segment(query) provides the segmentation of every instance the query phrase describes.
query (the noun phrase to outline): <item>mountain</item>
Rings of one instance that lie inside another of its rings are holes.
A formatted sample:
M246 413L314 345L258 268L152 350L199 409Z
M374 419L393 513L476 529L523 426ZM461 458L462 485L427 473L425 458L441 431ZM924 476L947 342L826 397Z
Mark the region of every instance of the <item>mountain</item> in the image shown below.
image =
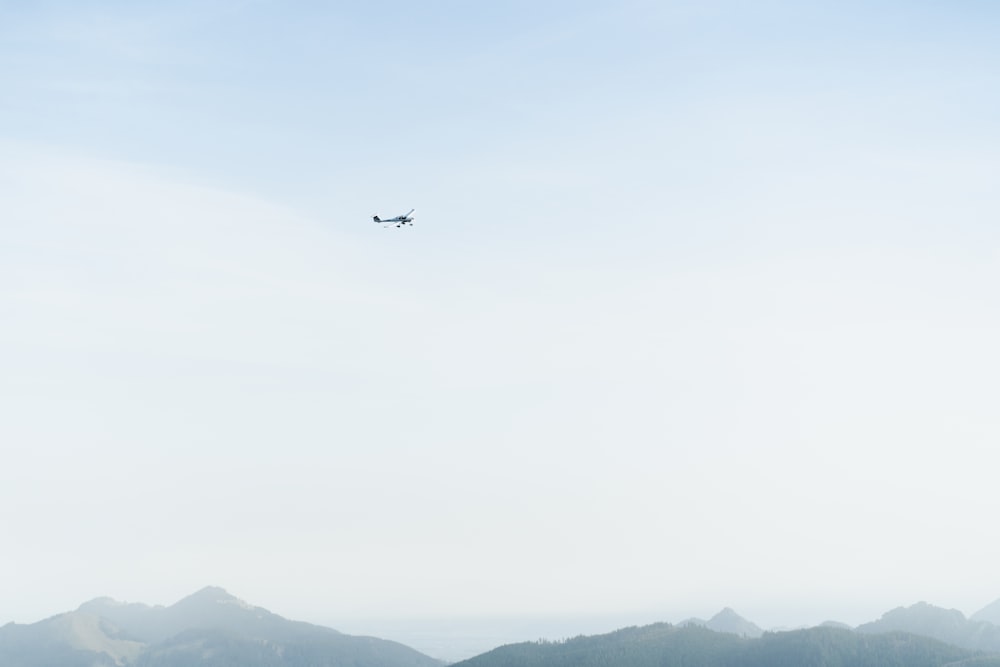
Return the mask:
M814 628L778 633L768 633L753 639L717 632L695 625L680 627L662 623L648 626L628 628L604 635L576 638L560 642L539 642L508 645L459 663L452 667L659 667L773 667L781 665L827 667L970 667L1000 667L1000 658L987 658L970 651L928 638L901 633L865 635L838 628Z
M969 620L988 622L1000 626L1000 598L972 615Z
M920 602L909 607L899 607L884 614L879 620L858 626L856 630L861 633L871 634L900 631L933 638L968 649L992 652L1000 652L1000 627L982 620L969 620L959 610L937 607L924 602Z
M92 614L70 612L63 614L26 626L10 623L0 628L0 665L7 667L48 667L55 665L62 667L110 667L127 664L141 653L144 644L128 638L109 622Z
M94 614L110 621L123 631L142 642L152 644L164 641L186 630L197 628L222 628L252 637L275 639L289 639L317 627L305 623L290 621L259 607L252 606L218 587L207 587L168 607L120 603L108 598L98 598L82 605L77 611Z
M853 628L849 625L838 621L829 620L822 623L817 627L822 627L837 628L846 630L850 630Z
M763 635L763 630L753 623L742 617L729 607L726 607L710 619L705 625L708 629L718 632L733 634L744 637L755 638Z
M120 603L108 598L99 598L83 604L78 610L28 625L9 624L0 628L0 664L4 667L228 667L415 667L441 667L441 662L398 643L374 638L347 635L329 628L288 620L263 608L252 606L218 588L208 587L168 607Z
M677 625L682 627L691 626L700 626L716 632L738 635L737 636L754 638L762 636L764 632L760 627L742 617L730 608L726 607L707 621L697 618L690 618Z

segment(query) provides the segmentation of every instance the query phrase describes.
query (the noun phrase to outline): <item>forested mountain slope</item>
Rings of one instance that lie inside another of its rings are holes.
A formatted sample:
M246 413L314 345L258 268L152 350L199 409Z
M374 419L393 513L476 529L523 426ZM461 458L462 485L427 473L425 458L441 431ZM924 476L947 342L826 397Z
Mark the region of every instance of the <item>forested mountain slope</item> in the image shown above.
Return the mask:
M767 633L756 639L715 632L699 626L678 627L667 624L628 628L604 635L574 638L563 642L536 642L504 646L456 665L463 667L941 667L983 657L973 652L930 639L902 633L866 635L838 628L824 627L777 633ZM976 664L1000 667L1000 659Z

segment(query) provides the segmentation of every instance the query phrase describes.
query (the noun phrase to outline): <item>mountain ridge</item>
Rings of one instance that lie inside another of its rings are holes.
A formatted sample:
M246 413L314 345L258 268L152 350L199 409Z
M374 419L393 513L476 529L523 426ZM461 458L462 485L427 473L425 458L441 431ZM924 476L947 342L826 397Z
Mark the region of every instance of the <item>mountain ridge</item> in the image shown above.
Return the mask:
M969 620L980 621L985 621L1000 626L1000 599L997 599L971 615Z
M260 607L253 606L221 589L207 586L169 606L151 606L139 603L122 603L108 597L93 598L75 610L26 625L11 623L0 628L0 664L4 667L187 667L194 664L204 667L238 665L245 667L332 667L339 664L354 667L440 667L442 662L401 644L387 640L343 634L331 628L289 620Z
M397 642L344 634L332 628L287 619L241 599L216 586L206 586L168 606L119 601L107 596L91 599L74 610L25 625L10 623L0 627L0 666L11 667L177 667L238 664L242 667L311 667L340 664L362 667L439 667L444 663ZM722 642L765 639L765 646L777 635L796 637L803 646L815 640L832 641L843 649L852 641L821 634L802 635L808 629L881 637L892 634L928 638L969 652L953 662L964 665L995 664L998 659L982 653L1000 654L1000 626L987 620L1000 613L1000 599L967 618L959 610L942 608L923 602L892 609L878 619L853 627L829 621L813 628L764 630L726 606L707 621L692 617L675 625L655 623L652 628L696 629L725 637L705 640L705 635L685 635L698 641ZM778 643L786 650L791 638ZM595 646L603 635L592 635Z
M907 607L898 607L885 613L881 618L858 626L855 631L865 634L874 634L895 631L902 631L929 637L971 650L1000 652L1000 627L988 621L967 619L963 613L956 609L945 609L922 601Z
M730 633L716 632L694 624L681 627L663 623L646 626L626 628L602 635L575 638L558 642L528 642L504 646L456 664L452 667L663 667L773 667L777 665L807 665L827 667L956 667L960 666L1000 667L1000 656L986 656L933 639L899 632L869 635L838 628L820 627L777 633L765 633L759 638L740 637Z

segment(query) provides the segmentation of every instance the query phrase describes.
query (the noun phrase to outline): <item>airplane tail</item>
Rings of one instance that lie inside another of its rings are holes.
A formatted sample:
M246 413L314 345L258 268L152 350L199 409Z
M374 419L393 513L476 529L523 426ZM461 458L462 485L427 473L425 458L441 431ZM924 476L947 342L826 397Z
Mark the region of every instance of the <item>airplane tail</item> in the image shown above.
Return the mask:
M381 219L379 218L380 217L376 215L374 216L373 217L373 221L377 222L381 222Z

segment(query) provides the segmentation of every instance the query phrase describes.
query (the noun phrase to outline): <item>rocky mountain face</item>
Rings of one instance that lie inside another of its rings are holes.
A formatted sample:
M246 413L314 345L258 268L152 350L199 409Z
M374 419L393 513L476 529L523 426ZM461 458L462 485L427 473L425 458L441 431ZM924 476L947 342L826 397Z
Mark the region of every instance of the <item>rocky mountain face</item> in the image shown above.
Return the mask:
M343 634L329 628L287 620L262 608L249 605L221 589L210 586L168 607L125 604L106 598L91 600L77 610L28 625L9 624L0 628L0 665L5 667L233 667L440 667L441 662L395 642Z

